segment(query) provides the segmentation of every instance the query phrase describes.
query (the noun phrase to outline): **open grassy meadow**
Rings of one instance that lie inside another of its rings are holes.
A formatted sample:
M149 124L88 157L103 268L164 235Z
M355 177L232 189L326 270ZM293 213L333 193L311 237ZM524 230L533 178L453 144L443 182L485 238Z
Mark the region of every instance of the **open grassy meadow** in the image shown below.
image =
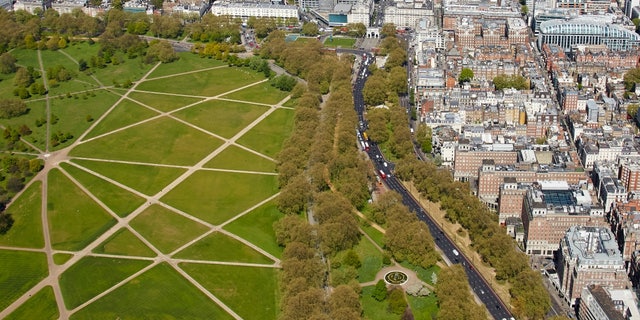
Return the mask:
M59 65L73 74L70 80L52 82L48 92L25 99L29 112L11 119L0 119L0 125L15 127L28 126L30 131L14 149L44 161L45 166L7 208L16 220L11 230L0 237L0 318L15 319L204 319L277 319L279 307L280 258L283 249L277 245L273 224L281 217L274 200L279 190L274 157L292 130L294 110L276 105L289 95L270 86L262 73L188 53L179 53L180 59L174 63L147 65L116 52L116 61L80 72L78 61L88 61L99 53L100 45L73 41L59 51L12 50L19 65L42 71L40 82ZM0 98L13 98L14 74L0 74ZM58 271L58 275L47 279L49 263ZM27 293L34 286L40 290ZM122 87L129 80L132 86Z

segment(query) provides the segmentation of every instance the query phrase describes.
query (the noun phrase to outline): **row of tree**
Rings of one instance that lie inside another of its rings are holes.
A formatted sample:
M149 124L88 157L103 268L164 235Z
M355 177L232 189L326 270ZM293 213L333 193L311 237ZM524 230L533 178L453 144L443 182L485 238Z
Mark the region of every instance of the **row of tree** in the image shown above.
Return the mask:
M351 60L324 53L314 46L309 47L309 52L305 54L305 47L298 44L281 42L285 47L280 49L276 62L282 63L290 73L307 76L308 86L298 82L292 91L292 96L297 99L294 129L277 158L281 192L277 201L279 209L287 215L274 225L279 244L284 246L287 254L283 256L283 280L282 319L359 319L362 312L359 299L360 288L355 278L358 273L344 272L329 281L327 261L333 260L338 252L349 251L346 258L339 262L355 269L359 262L356 252L350 251L360 238L357 221L351 213L355 206L362 206L368 198L366 162L360 157L354 144L356 119L350 87ZM315 61L323 67L322 77L327 80L326 89L331 93L320 109L322 88L314 77L313 64L305 61L295 63L294 58L309 55L317 57ZM278 41L282 39L275 30L268 38ZM310 224L304 217L307 212L316 224ZM326 291L327 285L332 285L332 290Z

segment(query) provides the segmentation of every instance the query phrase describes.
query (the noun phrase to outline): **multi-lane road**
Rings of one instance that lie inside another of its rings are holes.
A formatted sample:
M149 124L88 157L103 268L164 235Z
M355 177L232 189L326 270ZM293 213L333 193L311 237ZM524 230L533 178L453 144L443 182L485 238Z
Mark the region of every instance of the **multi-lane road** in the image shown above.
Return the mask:
M403 199L403 203L423 221L427 224L437 246L449 263L462 264L466 272L470 286L480 301L484 303L491 316L496 319L509 319L513 316L494 291L471 264L469 260L456 245L443 231L440 227L427 213L397 179L393 173L393 164L384 161L383 155L376 144L370 142L367 153L372 161L377 173L384 172L385 176L383 180L390 189L399 193ZM359 129L361 134L366 128L366 120L364 116L364 102L362 92L366 79L369 74L367 68L369 64L373 63L373 55L364 51L356 50L340 50L356 54L362 59L353 88L354 106L359 118L361 125Z

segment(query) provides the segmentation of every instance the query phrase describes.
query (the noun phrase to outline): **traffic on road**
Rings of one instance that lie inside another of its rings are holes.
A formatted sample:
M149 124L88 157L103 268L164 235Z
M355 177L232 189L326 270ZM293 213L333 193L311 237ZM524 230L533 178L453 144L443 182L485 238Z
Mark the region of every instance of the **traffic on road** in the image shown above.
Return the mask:
M402 197L403 203L423 221L427 224L437 246L441 251L446 261L450 264L461 264L466 272L470 287L478 298L486 307L491 316L498 320L505 319L513 319L510 312L497 295L475 268L470 261L419 204L394 175L394 164L386 160L377 145L372 141L367 141L367 148L363 149L372 161L375 171L388 188L399 193ZM359 119L358 137L365 137L367 125L364 115L365 107L362 90L369 74L368 67L374 60L374 56L370 53L358 50L339 50L355 54L362 59L353 88L354 106Z

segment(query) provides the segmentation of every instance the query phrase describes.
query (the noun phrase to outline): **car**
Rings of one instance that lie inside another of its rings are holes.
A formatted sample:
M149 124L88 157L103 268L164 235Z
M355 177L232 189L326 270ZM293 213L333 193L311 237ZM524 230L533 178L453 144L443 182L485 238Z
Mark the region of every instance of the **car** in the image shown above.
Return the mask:
M452 250L452 251L455 256L459 256L459 252L455 249Z
M387 162L383 162L383 164L385 168L389 166L388 165Z

